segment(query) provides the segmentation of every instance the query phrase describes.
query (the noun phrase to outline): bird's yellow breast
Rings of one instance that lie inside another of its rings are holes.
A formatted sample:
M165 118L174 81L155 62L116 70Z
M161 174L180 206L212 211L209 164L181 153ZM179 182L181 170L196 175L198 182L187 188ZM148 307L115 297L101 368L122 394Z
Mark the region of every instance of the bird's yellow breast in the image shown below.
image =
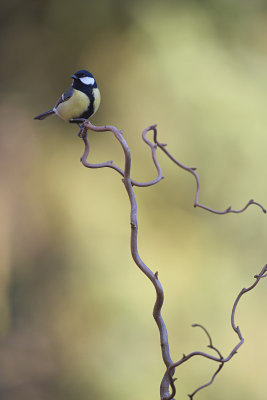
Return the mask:
M98 88L94 88L93 90L94 102L94 113L98 110L101 100L100 92Z
M67 121L73 118L77 118L85 111L86 111L89 105L90 101L89 97L85 94L79 90L73 89L73 94L70 99L59 104L56 110L57 115L63 119Z

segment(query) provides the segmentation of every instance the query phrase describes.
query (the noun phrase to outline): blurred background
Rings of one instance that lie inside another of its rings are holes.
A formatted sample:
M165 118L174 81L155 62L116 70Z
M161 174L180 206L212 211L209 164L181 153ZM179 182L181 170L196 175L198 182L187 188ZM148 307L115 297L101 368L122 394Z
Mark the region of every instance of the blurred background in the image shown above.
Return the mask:
M252 197L267 207L267 168L266 164L267 130L267 2L263 0L246 1L242 0L164 1L117 0L93 1L12 0L1 4L1 98L0 174L1 178L0 223L0 396L1 400L157 399L164 368L161 358L158 332L152 316L155 294L152 285L133 263L130 253L129 201L119 175L110 169L88 170L78 162L84 149L75 127L55 117L42 121L33 121L32 117L52 107L62 92L71 82L71 76L77 69L86 68L94 74L102 94L102 105L91 121L96 124L113 124L123 130L132 152L134 178L141 181L154 179L155 173L149 149L142 143L141 132L148 125L158 123L160 141L167 142L169 151L187 166L197 167L201 181L200 202L221 211L230 205L236 209L242 208ZM231 307L239 291L253 282L253 277L267 261L267 218L257 206L250 206L244 214L219 216L194 207L195 181L191 175L179 169L159 151L159 158L165 177L158 185L148 188L135 188L138 204L140 255L153 271L157 270L165 291L164 317L168 328L172 358L176 361L182 354L197 350L206 351L207 339L199 329L189 327L193 323L202 323L210 332L217 347L226 357L238 341L230 326ZM236 320L245 338L245 344L217 378L215 384L195 397L204 400L247 399L262 400L266 395L267 282L262 281L256 289L243 298L237 311ZM177 371L177 399L183 399L198 386L208 381L218 365L196 358ZM123 153L110 133L89 133L91 147L90 162L101 162L112 159L123 167Z

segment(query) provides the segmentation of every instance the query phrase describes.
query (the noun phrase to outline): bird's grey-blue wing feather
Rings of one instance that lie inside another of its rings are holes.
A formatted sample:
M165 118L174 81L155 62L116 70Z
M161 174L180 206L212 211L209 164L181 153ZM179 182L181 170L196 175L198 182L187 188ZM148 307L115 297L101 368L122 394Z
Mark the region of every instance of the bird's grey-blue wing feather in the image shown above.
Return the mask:
M70 86L62 95L57 102L55 106L55 108L57 108L59 104L60 104L66 101L72 97L74 90L72 86Z

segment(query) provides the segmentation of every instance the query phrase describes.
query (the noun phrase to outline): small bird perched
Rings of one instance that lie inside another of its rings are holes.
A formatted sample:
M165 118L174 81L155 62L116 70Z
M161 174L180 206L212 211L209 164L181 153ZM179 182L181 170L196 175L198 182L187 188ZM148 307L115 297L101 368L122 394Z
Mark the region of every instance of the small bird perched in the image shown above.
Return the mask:
M99 88L98 90L97 84L92 74L86 70L80 70L72 75L73 81L72 85L65 91L57 102L54 108L38 115L33 118L35 119L42 120L51 115L56 114L66 121L78 123L85 119L89 119L99 108L101 98Z

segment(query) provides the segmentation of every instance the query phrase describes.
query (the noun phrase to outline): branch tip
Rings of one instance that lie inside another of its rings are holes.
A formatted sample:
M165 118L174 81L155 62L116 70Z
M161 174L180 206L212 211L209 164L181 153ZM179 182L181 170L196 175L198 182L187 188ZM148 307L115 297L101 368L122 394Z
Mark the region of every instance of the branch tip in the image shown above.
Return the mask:
M208 353L197 351L195 351L187 355L183 354L182 358L176 362L170 365L168 369L170 377L170 371L175 368L186 362L193 357L197 356L201 356L216 362L219 363L219 366L212 376L209 382L198 387L192 394L188 395L191 399L195 396L197 392L211 385L214 381L216 377L226 363L232 359L244 342L239 326L235 324L235 315L237 306L242 296L246 293L253 289L260 281L262 277L267 277L267 264L262 269L260 273L253 277L257 279L252 285L247 288L243 288L239 293L235 301L232 309L231 318L231 324L234 331L238 336L239 340L227 357L223 357L219 350L215 347L212 343L211 337L205 327L199 324L192 324L192 327L198 327L202 328L207 335L209 339L210 343L207 347L213 349L217 354L217 356L214 356ZM169 398L169 399L173 398L174 394Z
M232 206L228 207L225 211L218 211L204 205L200 204L198 200L200 188L200 180L198 175L195 171L198 169L195 167L188 167L180 162L174 157L172 155L166 148L165 150L166 144L164 143L160 143L157 139L157 135L154 135L154 142L157 143L160 148L167 156L175 164L179 167L191 173L194 177L196 181L196 187L197 185L195 196L194 204L194 208L199 207L205 210L215 214L221 215L229 213L241 213L243 212L252 204L256 205L261 208L264 213L266 214L267 212L265 208L260 204L254 201L253 199L248 202L245 207L240 210L235 210L230 207Z

